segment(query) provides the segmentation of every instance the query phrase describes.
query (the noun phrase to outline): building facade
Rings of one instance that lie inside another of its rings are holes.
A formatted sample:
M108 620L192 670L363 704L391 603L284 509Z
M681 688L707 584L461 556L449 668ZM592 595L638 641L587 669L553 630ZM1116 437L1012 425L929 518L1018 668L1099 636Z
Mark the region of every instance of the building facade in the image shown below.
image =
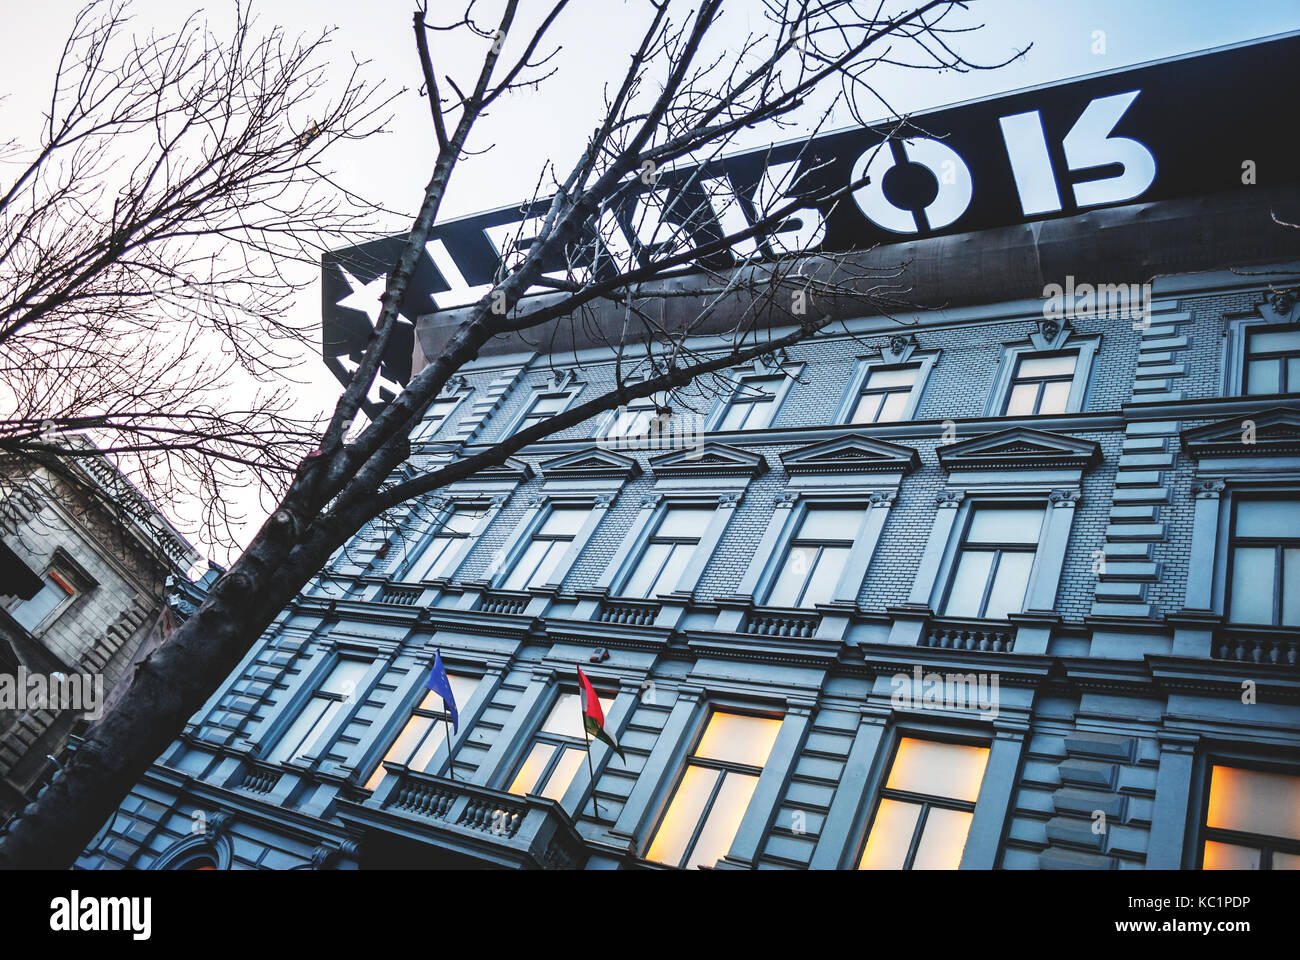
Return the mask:
M673 404L699 431L643 443L655 411L635 407L576 426L364 529L272 625L118 809L77 864L88 869L459 867L796 869L1297 868L1300 859L1300 230L1300 192L1290 185L1068 212L1050 222L916 238L905 245L922 310L889 316L845 314L832 332L730 371L725 387L699 385ZM503 346L463 367L417 431L410 472L471 452L612 385L614 359L607 347L578 341L550 355ZM576 667L590 676L623 756L583 735ZM426 682L436 652L448 669L458 709L458 728ZM416 332L428 357L457 312L422 317ZM1114 299L1118 277L1138 286Z
M1 464L0 549L5 555L4 583L0 587L0 822L34 796L52 774L70 738L100 714L123 680L129 680L132 661L151 636L166 629L166 616L185 616L196 587L186 578L200 555L105 457L69 458L60 469L8 460ZM76 695L61 700L59 692Z

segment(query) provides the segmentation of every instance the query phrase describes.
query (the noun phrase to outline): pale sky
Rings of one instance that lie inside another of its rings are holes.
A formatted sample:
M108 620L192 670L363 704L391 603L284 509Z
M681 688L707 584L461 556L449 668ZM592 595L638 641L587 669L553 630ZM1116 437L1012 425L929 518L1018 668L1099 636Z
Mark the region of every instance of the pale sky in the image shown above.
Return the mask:
M1000 70L965 74L882 70L872 76L897 110L909 112L1300 29L1300 2L1282 0L974 0L966 22L986 24L980 31L959 38L953 45L971 60L994 63L1033 43L1025 58ZM552 33L564 49L553 63L560 69L537 90L518 93L502 100L478 130L477 147L496 143L491 151L460 165L442 209L442 220L514 203L530 196L547 159L566 167L597 120L602 83L617 81L644 23L646 4L630 0L573 0ZM254 0L253 7L263 25L280 24L296 35L336 25L332 60L345 75L354 58L370 61L365 75L407 89L394 105L390 133L347 146L334 158L341 184L396 210L415 210L428 177L433 137L427 106L415 93L421 82L411 26L412 0ZM36 3L6 3L0 53L0 130L29 144L40 118L59 51L80 0L46 0ZM310 380L300 393L304 409L329 410L338 387L317 356L306 356L297 377ZM137 0L131 5L137 29L174 29L191 8L166 0ZM437 61L462 77L480 51L462 43L433 48ZM727 6L736 35L746 21L760 24L761 0L734 0ZM319 282L299 300L300 317L319 319ZM226 22L233 4L224 2L204 7L214 21ZM847 113L834 117L829 130L851 124ZM524 0L524 11L550 8L540 0ZM758 146L772 138L770 133L737 146ZM199 547L219 560L227 559L202 542ZM434 0L433 9L463 6ZM249 518L249 536L262 517ZM484 8L484 23L493 14L491 2ZM783 140L799 135L793 129L777 137ZM1197 122L1193 105L1186 122Z

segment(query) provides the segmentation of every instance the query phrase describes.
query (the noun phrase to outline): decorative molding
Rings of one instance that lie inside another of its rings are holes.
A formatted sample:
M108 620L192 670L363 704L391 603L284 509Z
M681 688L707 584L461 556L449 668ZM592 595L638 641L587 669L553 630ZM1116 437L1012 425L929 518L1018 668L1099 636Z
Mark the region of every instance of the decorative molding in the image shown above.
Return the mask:
M788 509L793 508L798 499L799 495L797 491L789 490L783 490L777 496L774 502L774 509Z
M1300 409L1289 407L1277 407L1249 416L1235 417L1183 431L1181 435L1181 447L1192 459L1253 456L1300 455Z
M1267 323L1290 323L1300 319L1300 287L1270 289L1258 306L1258 311Z
M602 510L606 509L611 506L616 495L612 493L604 493L596 495L591 509Z
M1085 468L1100 460L1100 448L1098 443L1024 427L1016 427L938 447L937 453L941 466L948 471L960 469L995 469L1018 470L1045 468Z
M447 379L440 392L440 397L445 397L454 395L468 388L468 382L464 376L458 374L454 374Z
M642 495L640 503L640 509L655 509L663 499L663 494L659 492L653 492Z
M593 446L586 449L551 459L539 464L538 471L543 478L570 476L584 478L621 478L627 480L636 478L642 471L640 464L634 459L598 446Z
M909 472L919 466L920 460L917 451L909 447L857 434L849 434L786 452L779 456L785 470L792 475L803 474L882 472Z
M522 482L533 478L535 474L533 467L525 461L516 457L508 457L504 463L485 467L475 472L471 479L476 480L512 480L516 482Z
M721 509L733 509L739 505L743 495L739 492L732 492L719 495L718 500L718 507Z
M1065 344L1073 331L1070 321L1066 319L1062 321L1051 318L1046 318L1039 320L1036 330L1029 335L1029 339L1035 350L1042 352L1054 351L1062 348Z
M916 339L914 334L894 334L880 348L880 357L883 361L896 364L906 362L918 346Z
M1050 505L1054 508L1061 508L1066 507L1073 508L1081 498L1081 491L1073 489L1055 489L1050 492L1048 499Z
M957 508L965 497L965 491L952 489L946 489L939 492L936 496L936 503L939 508Z
M895 491L877 491L870 495L869 502L871 507L882 507L887 508L891 507L895 500L897 495Z
M651 458L649 462L651 471L658 477L721 476L736 475L755 476L765 471L768 465L763 456L740 448L716 442L706 442L697 448L675 451Z
M1192 493L1194 499L1219 499L1226 486L1225 480L1199 480L1192 483Z

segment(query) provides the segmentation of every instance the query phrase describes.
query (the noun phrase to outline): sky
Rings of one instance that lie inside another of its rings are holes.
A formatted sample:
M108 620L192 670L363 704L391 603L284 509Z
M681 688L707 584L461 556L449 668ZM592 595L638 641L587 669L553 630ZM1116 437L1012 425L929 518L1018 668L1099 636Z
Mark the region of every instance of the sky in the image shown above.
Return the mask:
M974 0L964 23L984 25L953 44L968 60L997 63L1028 47L1022 58L998 70L966 73L882 69L874 78L896 111L911 112L1300 29L1300 3L1287 0ZM551 34L562 49L552 62L558 71L538 87L505 97L480 126L472 145L489 151L460 164L439 217L444 220L517 202L531 195L546 162L571 163L597 119L603 84L617 81L639 36L647 5L639 0L572 0ZM264 28L279 23L292 35L333 28L331 66L344 75L356 60L366 61L362 74L399 94L387 132L343 147L334 158L339 183L393 210L415 211L431 168L433 133L426 103L416 92L422 82L411 27L413 0L253 0L253 10ZM63 41L81 0L45 0L39 3L6 3L0 53L0 129L27 142L36 129ZM337 394L337 384L316 355L305 355L295 375L304 381L298 399L304 411L329 411ZM174 29L193 8L168 0L137 0L129 6L137 29ZM446 42L446 35L434 41L434 57L441 70L464 77L482 50L464 42ZM730 39L761 23L761 0L734 0L726 6ZM295 309L302 320L319 320L319 280L300 297ZM234 0L204 5L203 14L218 24L228 22ZM261 515L255 503L249 503L248 536L260 525ZM851 125L850 115L833 114L828 130ZM541 0L523 0L524 15L550 6ZM769 131L736 147L754 147L774 139ZM201 541L199 548L222 562L230 558ZM434 11L462 5L433 0ZM783 140L798 136L798 127L776 137ZM401 218L392 219L394 233L404 227ZM883 106L871 119L886 116Z

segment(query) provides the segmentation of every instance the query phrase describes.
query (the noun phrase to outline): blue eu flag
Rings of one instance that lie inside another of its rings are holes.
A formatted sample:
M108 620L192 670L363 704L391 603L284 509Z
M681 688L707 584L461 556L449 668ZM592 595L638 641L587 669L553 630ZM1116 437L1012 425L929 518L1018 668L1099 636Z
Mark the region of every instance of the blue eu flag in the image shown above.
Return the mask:
M454 733L458 731L458 712L448 675L441 660L439 652L435 651L435 657L426 687L441 696L448 712Z

